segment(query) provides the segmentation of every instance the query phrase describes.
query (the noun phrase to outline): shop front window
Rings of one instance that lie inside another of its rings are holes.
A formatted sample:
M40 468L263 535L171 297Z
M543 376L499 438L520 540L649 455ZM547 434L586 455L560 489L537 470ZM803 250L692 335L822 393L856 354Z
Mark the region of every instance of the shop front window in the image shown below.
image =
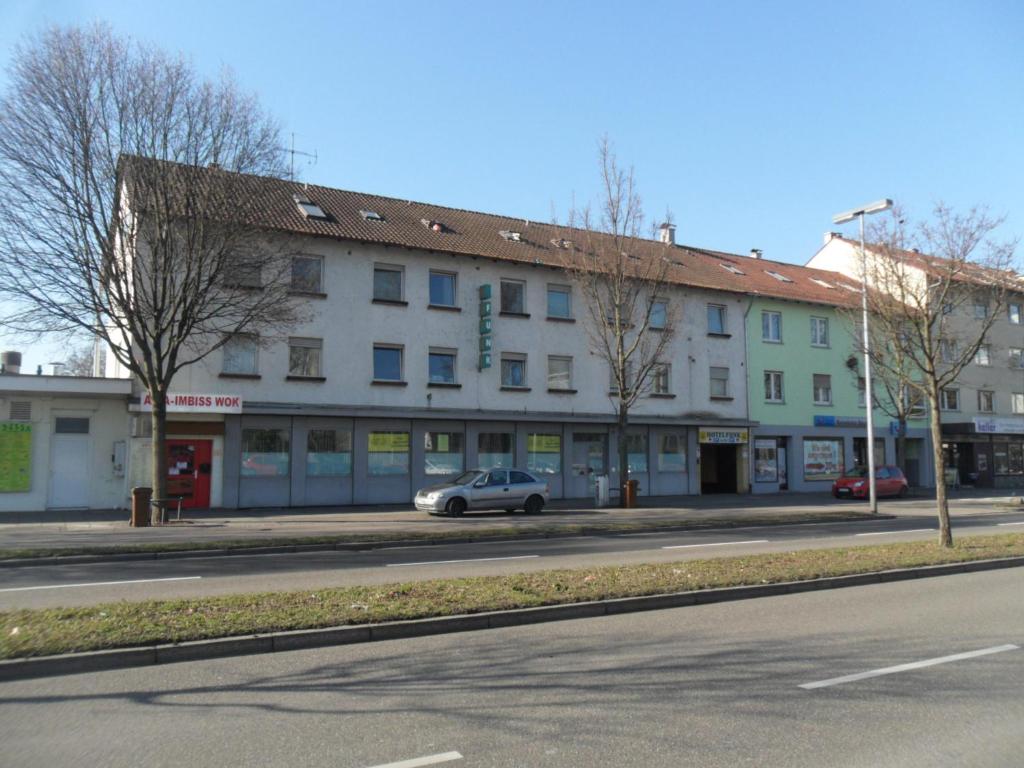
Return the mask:
M755 482L772 483L778 482L778 452L776 438L754 439Z
M648 443L646 434L631 434L627 436L627 452L628 468L630 473L646 473L648 470Z
M307 436L306 474L310 477L339 476L350 476L352 463L352 436L350 430L320 429L311 429Z
M409 433L401 431L381 431L379 432L370 432L368 436L368 475L375 476L407 475L409 471Z
M557 434L529 433L527 437L527 469L540 474L556 474L561 472L561 435Z
M822 481L833 480L839 477L844 469L844 455L842 439L813 439L805 438L803 442L804 460L804 480L809 481Z
M284 429L243 429L241 444L241 476L246 477L288 477L290 468L289 463L290 440L288 431Z
M686 472L685 436L681 434L664 434L660 436L658 458L658 472L669 472L682 473Z
M450 432L426 432L424 436L425 464L425 475L450 475L462 472L464 467L463 434Z
M503 433L479 433L478 438L478 467L488 469L502 467L508 468L514 466L514 434L501 432Z

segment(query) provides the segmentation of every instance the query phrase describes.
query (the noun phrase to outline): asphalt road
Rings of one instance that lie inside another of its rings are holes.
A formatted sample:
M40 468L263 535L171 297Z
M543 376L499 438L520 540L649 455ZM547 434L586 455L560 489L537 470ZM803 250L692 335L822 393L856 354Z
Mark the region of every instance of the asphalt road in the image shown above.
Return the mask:
M578 768L650 768L762 766L864 768L918 766L1020 766L1024 745L1024 613L1021 609L1024 569L1007 570L506 629L0 684L0 760L6 766L100 765L107 766L328 766L342 768L415 766Z
M0 569L0 610L95 604L106 601L199 596L273 590L309 589L358 584L373 584L458 576L491 575L554 568L572 568L673 561L722 556L927 539L936 535L934 520L917 517L851 522L752 527L718 530L539 539L484 543L425 545L353 552L347 551L39 566ZM968 516L954 522L955 535L1024 531L1024 512Z

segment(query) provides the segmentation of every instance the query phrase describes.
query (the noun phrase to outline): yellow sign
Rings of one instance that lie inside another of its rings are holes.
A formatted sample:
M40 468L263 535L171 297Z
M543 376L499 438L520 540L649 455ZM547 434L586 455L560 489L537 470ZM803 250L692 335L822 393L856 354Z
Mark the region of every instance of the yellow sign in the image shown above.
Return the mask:
M31 468L32 434L31 424L16 422L0 422L0 492L22 492L31 490Z
M743 444L747 442L747 429L720 429L716 430L706 429L701 429L699 432L699 442L705 444Z
M371 432L369 435L369 452L374 453L408 452L409 448L409 434L406 432Z
M561 436L552 434L530 434L528 437L528 452L533 453L561 453Z

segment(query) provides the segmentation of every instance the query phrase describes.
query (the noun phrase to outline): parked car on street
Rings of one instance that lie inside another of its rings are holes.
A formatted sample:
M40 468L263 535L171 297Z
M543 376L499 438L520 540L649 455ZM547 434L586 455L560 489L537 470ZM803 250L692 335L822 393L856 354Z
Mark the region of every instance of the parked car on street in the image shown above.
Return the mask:
M510 513L521 508L530 514L539 514L550 499L550 485L530 472L514 469L468 470L450 481L425 487L417 492L414 501L416 509L434 514L460 516L467 510L502 509Z
M866 467L858 466L848 470L839 478L833 482L832 489L833 496L837 498L868 498L869 492L868 471ZM909 488L908 482L899 467L887 465L875 468L876 496L896 496L903 497L907 495Z

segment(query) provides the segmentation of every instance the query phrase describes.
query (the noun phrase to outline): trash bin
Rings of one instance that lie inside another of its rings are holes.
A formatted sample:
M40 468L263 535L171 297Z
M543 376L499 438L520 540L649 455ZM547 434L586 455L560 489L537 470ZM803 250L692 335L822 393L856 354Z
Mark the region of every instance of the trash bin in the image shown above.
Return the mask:
M636 506L636 500L639 482L634 479L629 479L623 487L623 499L625 508L632 508Z
M145 527L150 525L150 503L152 495L152 489L149 487L136 487L131 489L131 512L130 525L133 527Z
M609 477L605 474L600 474L595 477L594 491L595 493L595 506L599 508L608 506L610 502L610 496Z

